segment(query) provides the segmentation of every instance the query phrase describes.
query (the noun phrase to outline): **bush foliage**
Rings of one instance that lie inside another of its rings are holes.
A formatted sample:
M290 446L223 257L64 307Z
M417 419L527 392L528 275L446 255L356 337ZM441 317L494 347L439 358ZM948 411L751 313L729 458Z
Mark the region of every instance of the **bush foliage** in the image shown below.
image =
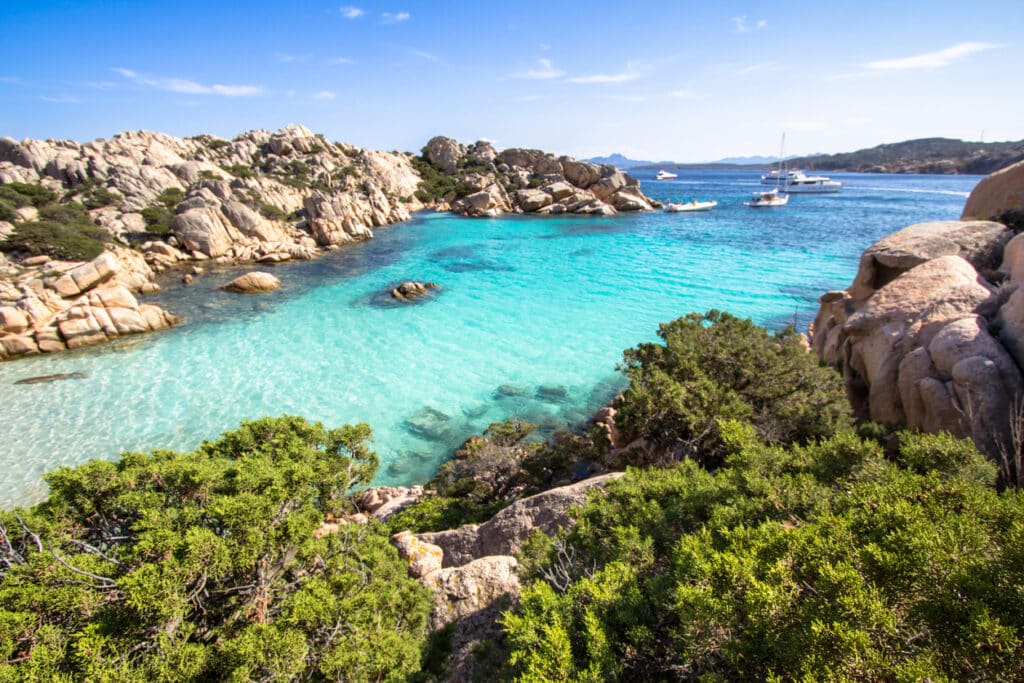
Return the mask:
M803 442L830 435L852 420L840 378L833 370L820 364L814 355L807 352L799 335L791 328L773 334L749 321L715 310L702 314L694 313L660 326L658 333L665 344L645 343L625 352L623 368L631 383L618 403L617 425L631 438L643 437L665 461L693 457L713 465L724 453L719 425L722 420L741 420L752 424L760 437L772 443Z
M56 193L43 186L21 183L0 184L0 220L14 220L14 208L33 206L38 209L39 219L35 221L16 223L12 234L4 241L0 242L0 251L26 256L46 254L54 258L68 260L90 260L99 255L111 237L109 233L93 224L86 205L73 201L58 202ZM86 198L103 206L105 194L117 199L103 188L86 186Z
M736 423L723 426L747 442L714 474L690 459L667 470L634 471L589 502L573 532L555 540L535 538L525 560L537 578L525 591L518 612L505 620L514 675L521 680L1019 680L1024 673L1024 614L1020 600L1024 577L1024 497L1018 492L996 493L994 468L969 443L946 436L903 435L896 463L886 459L879 445L844 432L810 445L779 446L757 443L750 429Z
M50 500L31 509L0 514L0 680L108 680L131 681L328 679L333 680L399 680L418 666L429 602L425 590L408 578L381 525L343 527L339 533L315 534L327 515L341 511L348 490L371 479L378 463L367 446L370 430L365 424L332 429L293 416L253 420L186 455L165 451L124 454L118 463L95 461L49 474Z

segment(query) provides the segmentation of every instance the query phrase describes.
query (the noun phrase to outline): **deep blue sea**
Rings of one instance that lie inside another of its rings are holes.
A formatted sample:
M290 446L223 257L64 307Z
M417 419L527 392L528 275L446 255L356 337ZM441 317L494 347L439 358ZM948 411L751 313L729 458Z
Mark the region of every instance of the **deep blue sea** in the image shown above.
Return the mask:
M235 295L215 290L240 269L204 273L189 288L172 280L153 300L186 317L187 323L170 331L125 339L102 347L0 363L0 507L29 503L44 496L43 472L95 458L114 458L121 450L190 449L251 418L290 412L333 426L364 420L372 426L381 463L378 483L423 483L465 437L512 416L540 423L545 433L583 421L624 385L616 369L623 349L655 338L658 324L692 311L723 309L776 329L793 322L805 329L821 293L850 284L861 252L880 237L914 222L958 218L967 195L981 177L832 174L847 185L838 195L793 195L787 207L754 210L742 204L760 186L757 172L684 170L675 181L653 181L653 172L640 172L644 192L658 199L715 199L720 203L711 213L650 213L603 218L575 217L472 219L425 213L406 223L377 230L374 240L337 250L317 260L273 267L284 287L266 295ZM430 280L444 287L436 299L417 305L392 306L376 294L405 279ZM85 377L18 386L16 380L55 373L82 373Z

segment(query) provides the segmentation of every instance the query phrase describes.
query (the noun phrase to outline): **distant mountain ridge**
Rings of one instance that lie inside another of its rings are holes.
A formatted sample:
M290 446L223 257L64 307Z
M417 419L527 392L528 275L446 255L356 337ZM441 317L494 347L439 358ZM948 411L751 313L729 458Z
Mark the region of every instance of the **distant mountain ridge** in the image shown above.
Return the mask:
M1024 141L983 143L943 138L926 138L882 145L847 153L809 156L795 159L789 162L790 166L809 170L881 173L964 174L988 174L1024 159Z
M786 157L789 168L800 168L810 171L837 171L873 173L970 174L988 174L1024 159L1024 140L986 143L935 137L884 144L851 152L832 154L817 154L800 157ZM712 162L696 163L659 162L632 160L618 153L605 157L598 157L587 160L596 163L608 163L624 169L651 168L667 168L678 169L766 167L778 162L776 158L761 156L731 157Z

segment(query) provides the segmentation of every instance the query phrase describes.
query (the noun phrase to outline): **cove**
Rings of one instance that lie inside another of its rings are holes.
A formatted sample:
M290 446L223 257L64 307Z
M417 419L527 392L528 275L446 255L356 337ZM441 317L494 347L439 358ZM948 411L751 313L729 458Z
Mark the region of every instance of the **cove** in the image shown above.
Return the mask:
M912 223L957 218L977 176L895 176L832 174L847 184L838 196L794 196L786 208L754 210L741 202L761 185L752 171L684 171L676 181L654 182L652 172L640 172L644 192L657 199L717 198L719 206L709 214L629 214L606 218L578 217L463 219L443 214L420 214L409 222L377 230L375 239L340 249L317 260L274 267L283 288L267 295L236 296L215 289L244 270L209 271L189 287L171 282L155 300L187 320L180 328L97 347L0 364L0 506L26 504L44 497L43 472L96 457L111 458L123 450L190 449L247 419L290 412L332 426L365 420L372 426L381 463L377 483L424 482L465 437L512 415L541 424L543 433L580 423L624 385L615 369L623 349L656 338L657 325L689 312L719 308L775 329L794 322L803 330L816 311L819 294L850 284L861 251L880 237ZM383 305L377 293L405 279L431 280L444 288L436 298L418 305ZM51 382L17 382L43 376L60 376Z

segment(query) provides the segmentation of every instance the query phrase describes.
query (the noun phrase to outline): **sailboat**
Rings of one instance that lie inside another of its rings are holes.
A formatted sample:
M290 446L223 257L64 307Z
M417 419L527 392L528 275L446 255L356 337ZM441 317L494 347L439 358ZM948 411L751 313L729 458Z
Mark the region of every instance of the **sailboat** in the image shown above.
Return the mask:
M785 133L783 132L780 145L779 164L776 183L776 187L772 190L753 193L752 199L746 202L745 205L754 208L783 206L788 203L789 195L780 191L779 183L784 175L783 168Z

